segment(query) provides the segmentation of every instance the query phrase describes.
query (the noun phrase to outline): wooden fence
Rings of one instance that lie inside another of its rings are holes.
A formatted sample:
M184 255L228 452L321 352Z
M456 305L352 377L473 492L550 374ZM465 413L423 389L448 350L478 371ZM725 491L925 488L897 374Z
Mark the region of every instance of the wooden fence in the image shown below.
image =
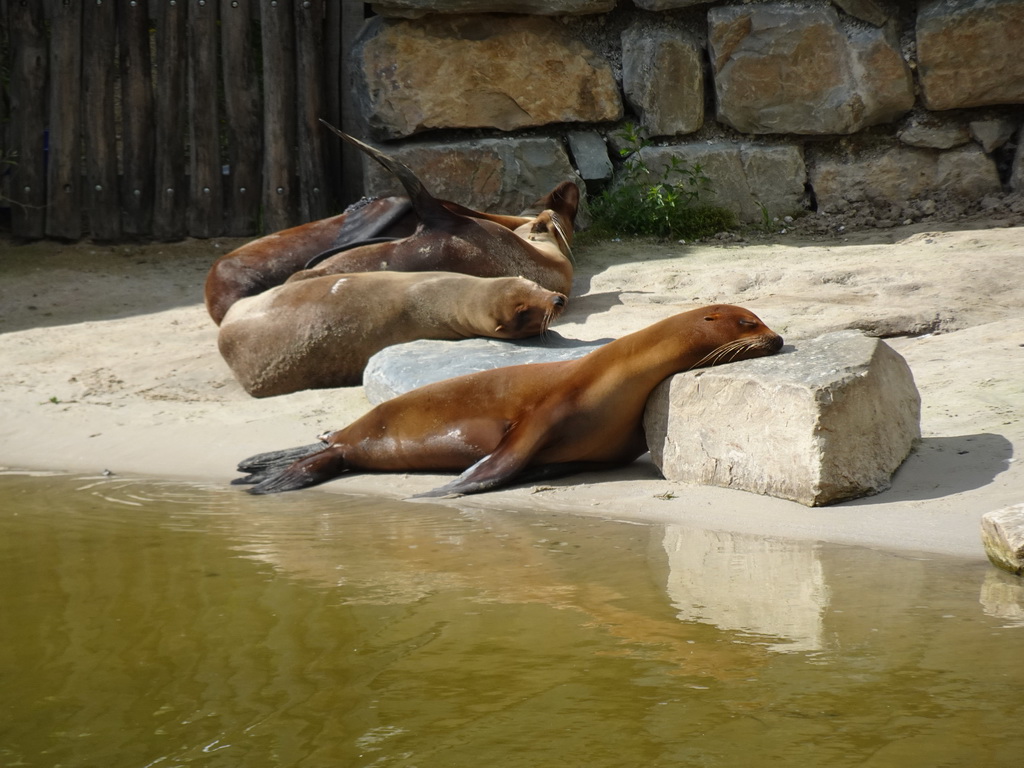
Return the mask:
M357 132L349 88L348 53L364 19L365 4L348 0L0 0L0 207L8 207L11 234L22 239L90 237L99 241L256 235L329 215L360 194L359 158L318 124L318 117Z

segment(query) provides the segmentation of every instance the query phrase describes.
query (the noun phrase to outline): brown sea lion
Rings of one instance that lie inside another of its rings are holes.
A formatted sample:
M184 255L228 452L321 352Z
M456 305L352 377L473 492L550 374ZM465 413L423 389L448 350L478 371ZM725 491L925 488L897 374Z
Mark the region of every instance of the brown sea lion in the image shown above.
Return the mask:
M514 482L628 464L648 450L641 420L650 392L666 377L688 369L774 354L784 341L748 310L730 305L716 305L681 313L612 342L576 360L521 365L484 371L420 387L379 405L348 426L321 436L321 443L254 456L239 463L238 470L250 474L233 482L254 484L253 494L292 490L324 482L348 471L465 471L455 480L423 496L439 496L481 492Z
M277 286L261 294L237 301L225 315L217 338L220 352L247 393L259 398L309 389L358 385L369 357L385 347L418 339L455 339L479 336L513 339L542 334L565 306L566 297L520 277L486 278L447 272L376 272L326 276Z
M297 273L289 279L296 280L327 274L384 270L399 271L421 271L436 270L466 273L484 277L521 276L533 280L548 289L568 294L572 284L571 245L574 221L579 202L579 190L572 182L564 182L539 203L549 206L515 228L515 232L498 222L457 213L432 196L408 167L363 142L332 128L341 137L359 147L391 172L401 181L420 220L417 230L407 237L391 242L366 245L338 253L309 269ZM514 217L505 217L505 224L514 223Z

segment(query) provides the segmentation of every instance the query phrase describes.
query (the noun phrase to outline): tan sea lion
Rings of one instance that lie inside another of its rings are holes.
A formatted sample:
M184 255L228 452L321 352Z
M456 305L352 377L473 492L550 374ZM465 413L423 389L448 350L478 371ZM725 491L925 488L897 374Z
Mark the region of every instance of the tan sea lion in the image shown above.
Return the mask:
M388 346L418 339L455 339L479 336L513 339L542 334L565 306L566 297L520 277L486 278L446 272L376 272L326 276L285 284L236 302L225 315L217 338L220 352L247 393L260 398L308 389L358 385L364 368L371 355Z
M576 360L511 366L471 374L421 387L382 403L345 428L322 435L318 444L258 455L242 461L237 469L250 474L233 482L256 485L249 491L260 494L297 489L328 481L347 471L464 471L455 481L422 496L456 495L486 491L509 483L628 464L648 450L641 420L650 392L669 375L694 368L773 354L782 347L783 340L746 309L728 305L716 305L680 313L610 343Z
M516 217L503 217L504 223L457 213L432 196L408 167L374 148L331 127L337 135L359 147L391 172L401 181L420 220L415 232L407 237L386 243L377 243L346 250L292 276L292 281L327 274L384 270L399 271L419 271L436 270L466 273L484 277L521 276L533 280L548 289L567 294L572 284L571 246L574 221L579 202L579 189L571 182L564 182L538 203L549 206L510 231L508 226Z

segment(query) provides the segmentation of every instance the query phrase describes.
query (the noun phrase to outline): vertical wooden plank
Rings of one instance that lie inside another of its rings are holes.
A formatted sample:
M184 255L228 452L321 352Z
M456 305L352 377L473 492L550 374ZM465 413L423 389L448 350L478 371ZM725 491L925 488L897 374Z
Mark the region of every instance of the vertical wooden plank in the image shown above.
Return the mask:
M13 162L10 187L12 234L18 238L39 239L45 235L45 153L46 139L45 100L42 96L46 89L48 60L43 8L39 2L29 3L11 3L8 8L9 38L12 54L10 81L11 112L14 118L10 135L11 149L16 155L7 159Z
M187 33L188 65L188 106L190 117L190 179L188 213L188 229L191 236L205 238L221 235L223 228L223 196L219 136L217 44L217 6L212 0L188 0Z
M0 78L0 227L9 227L10 208L9 203L12 168L8 156L11 151L10 134L11 116L9 110L9 78ZM0 0L0 71L10 72L10 44L9 33L10 27L7 4L9 0Z
M298 223L295 213L295 151L296 131L294 90L296 80L293 0L261 0L261 20L264 92L264 115L263 232L274 232Z
M365 7L362 0L339 0L342 4L342 19L341 38L342 44L341 67L341 128L350 135L363 136L366 130L359 117L354 97L355 64L353 57L354 46L365 20ZM346 143L342 150L341 176L342 180L342 203L346 205L356 201L362 197L364 190L362 169L363 155L358 149Z
M324 5L323 0L302 0L295 5L296 65L297 125L299 219L301 223L323 218L328 214L323 147L325 135L319 120L324 114L324 51Z
M93 238L99 241L117 241L121 234L121 227L118 185L118 164L114 105L115 101L116 33L116 9L114 0L91 0L83 4L83 108L86 182L85 197L89 229Z
M326 3L324 52L325 119L335 126L341 127L341 103L342 91L341 72L342 40L341 36L342 18L342 3L333 0ZM335 210L345 207L340 205L343 195L341 175L341 161L342 143L325 134L324 147L326 185L330 191L331 199Z
M183 238L187 231L185 216L188 194L185 170L186 164L185 136L186 130L185 111L185 25L187 8L184 2L171 3L167 0L153 0L156 34L155 166L155 188L153 234L159 240L175 240Z
M148 3L135 0L120 0L118 11L123 155L123 168L121 193L124 234L138 237L151 235L152 230L154 183L154 166L153 162L154 136L153 102Z
M48 237L75 240L82 236L82 199L83 191L82 162L81 67L82 45L81 36L82 4L53 0L49 5L50 45L50 83L48 100L49 140L47 175L47 202L46 233Z
M225 106L226 149L230 172L225 182L225 234L232 236L252 235L258 233L262 183L262 127L261 123L262 107L257 54L259 42L255 35L256 27L253 22L256 0L220 0L221 52Z

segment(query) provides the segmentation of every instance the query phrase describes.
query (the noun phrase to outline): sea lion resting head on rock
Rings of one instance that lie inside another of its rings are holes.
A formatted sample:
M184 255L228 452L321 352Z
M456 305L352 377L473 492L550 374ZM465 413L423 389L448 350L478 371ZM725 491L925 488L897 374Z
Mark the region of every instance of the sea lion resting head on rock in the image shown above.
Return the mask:
M348 471L463 471L456 480L424 496L456 495L485 491L514 482L624 465L648 451L642 423L645 406L652 390L668 376L688 369L775 354L784 341L748 310L730 305L715 305L678 314L612 342L576 360L519 365L488 370L430 384L382 403L345 428L322 435L318 444L258 455L240 462L238 469L250 474L233 482L253 484L252 493L270 493L296 489L324 482Z

